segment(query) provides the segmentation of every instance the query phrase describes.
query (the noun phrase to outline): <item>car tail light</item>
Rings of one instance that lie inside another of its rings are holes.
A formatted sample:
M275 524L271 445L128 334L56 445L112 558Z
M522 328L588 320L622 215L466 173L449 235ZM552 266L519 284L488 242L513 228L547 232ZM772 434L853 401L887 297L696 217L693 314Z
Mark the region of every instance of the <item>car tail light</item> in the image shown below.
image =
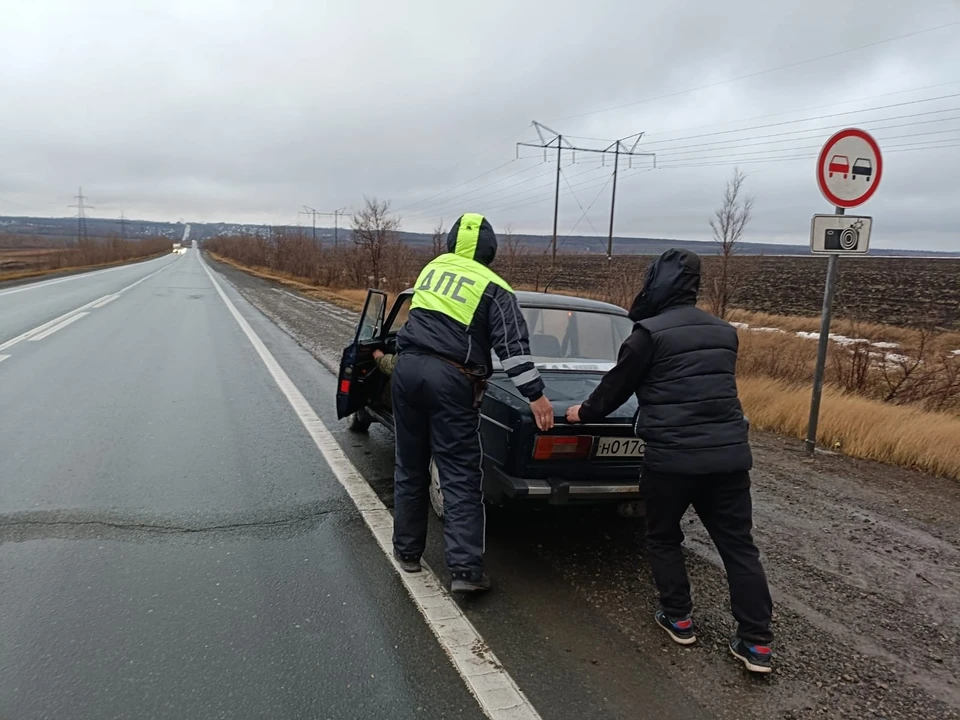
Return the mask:
M351 384L349 379L343 379L340 381L339 392L343 394L349 394Z
M532 457L537 460L583 459L588 457L592 446L593 440L592 436L537 436Z

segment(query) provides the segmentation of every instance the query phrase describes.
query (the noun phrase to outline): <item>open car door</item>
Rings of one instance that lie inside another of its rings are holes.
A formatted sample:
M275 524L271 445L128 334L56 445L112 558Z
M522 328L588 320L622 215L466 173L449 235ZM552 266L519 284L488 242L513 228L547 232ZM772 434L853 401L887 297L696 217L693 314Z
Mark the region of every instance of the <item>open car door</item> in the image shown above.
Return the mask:
M354 342L344 349L340 366L337 390L337 417L342 419L365 407L374 393L378 391L379 376L372 371L376 368L372 353L379 343L377 339L383 324L387 298L385 292L370 289L368 293L357 329Z

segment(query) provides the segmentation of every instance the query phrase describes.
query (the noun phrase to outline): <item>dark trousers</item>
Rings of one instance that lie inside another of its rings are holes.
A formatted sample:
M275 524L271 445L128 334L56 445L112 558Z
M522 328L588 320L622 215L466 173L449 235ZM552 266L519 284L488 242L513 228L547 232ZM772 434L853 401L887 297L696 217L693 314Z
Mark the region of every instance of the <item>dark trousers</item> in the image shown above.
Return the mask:
M668 474L644 470L641 482L647 513L647 549L663 612L672 617L686 617L692 610L690 588L681 545L684 539L680 521L691 504L717 548L727 572L732 610L738 625L737 635L750 642L767 644L773 640L771 629L772 602L758 550L752 538L752 506L749 472L695 476Z
M396 453L394 495L394 546L403 557L420 557L425 549L429 506L429 463L432 456L438 470L444 502L444 534L447 565L452 573L476 577L483 569L485 518L481 488L482 474L481 470L482 456L479 434L479 410L473 407L473 386L455 366L430 355L405 353L400 355L392 377L394 414L396 429Z

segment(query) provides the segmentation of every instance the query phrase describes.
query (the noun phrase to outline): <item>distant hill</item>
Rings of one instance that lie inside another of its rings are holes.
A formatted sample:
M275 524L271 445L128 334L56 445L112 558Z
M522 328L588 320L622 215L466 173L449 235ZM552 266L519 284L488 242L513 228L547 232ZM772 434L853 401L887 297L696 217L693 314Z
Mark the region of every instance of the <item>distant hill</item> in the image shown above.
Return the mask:
M269 231L270 226L234 223L175 223L133 220L126 220L124 229L127 238L162 236L177 240L183 236L186 224L191 228L190 238L198 240L217 236ZM46 237L61 239L76 237L77 219L71 218L10 217L0 216L0 241L4 233L33 236L41 243ZM716 245L710 242L660 238L632 237L614 237L615 255L656 255L670 248L682 248L703 254L716 254ZM601 254L606 254L607 238L592 236L570 236L558 241L559 252ZM739 246L739 253L759 255L810 255L808 245L790 245L747 242ZM121 235L121 223L120 219L87 218L88 234L94 236ZM871 251L871 255L880 256L960 257L960 252L938 252L919 250L877 249ZM400 232L401 240L415 247L427 248L432 246L432 236L426 233ZM551 240L549 236L524 234L519 236L528 250L548 250ZM334 228L317 227L317 237L327 243L334 240ZM350 242L350 229L341 227L338 232L340 242ZM310 232L311 228L299 228Z

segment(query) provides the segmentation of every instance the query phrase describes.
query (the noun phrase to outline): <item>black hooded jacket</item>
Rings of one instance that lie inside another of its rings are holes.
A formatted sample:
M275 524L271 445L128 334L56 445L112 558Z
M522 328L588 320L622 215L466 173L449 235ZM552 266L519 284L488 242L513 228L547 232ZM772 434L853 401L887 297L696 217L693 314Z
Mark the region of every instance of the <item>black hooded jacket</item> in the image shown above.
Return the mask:
M737 331L728 323L696 308L702 266L697 255L683 250L668 250L648 267L644 285L631 307L630 316L635 322L634 330L621 347L617 365L606 374L598 387L580 407L581 422L597 422L622 405L634 393L639 403L635 433L646 442L645 466L656 472L696 475L745 471L753 467L746 422L738 396L735 375L738 345Z

